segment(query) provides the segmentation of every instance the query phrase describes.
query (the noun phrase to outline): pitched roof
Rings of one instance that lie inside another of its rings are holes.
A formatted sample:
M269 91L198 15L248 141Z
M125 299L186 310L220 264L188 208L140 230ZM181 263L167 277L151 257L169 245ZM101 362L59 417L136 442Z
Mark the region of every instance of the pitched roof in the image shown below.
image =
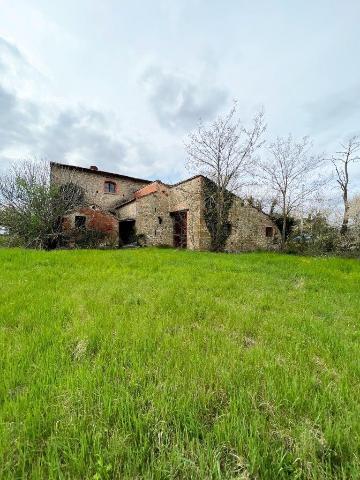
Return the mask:
M170 188L172 188L184 183L188 182L197 178L207 178L204 175L198 174L176 183L177 184L170 185Z
M131 199L126 201L115 203L112 207L113 210L116 210L126 205L136 201L137 200L135 197Z
M119 178L126 179L138 182L148 183L148 184L152 183L152 180L147 180L125 175L99 170L94 170L90 168L83 167L72 165L64 164L56 162L50 162L51 167L52 165L72 170L75 170L83 172L101 175L105 176L109 176Z

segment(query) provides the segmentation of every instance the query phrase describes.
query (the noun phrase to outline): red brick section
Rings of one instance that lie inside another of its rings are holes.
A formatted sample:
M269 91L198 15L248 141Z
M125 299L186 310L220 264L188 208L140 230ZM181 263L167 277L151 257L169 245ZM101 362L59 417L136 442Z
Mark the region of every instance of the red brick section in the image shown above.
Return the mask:
M105 233L116 233L118 229L118 220L114 217L100 210L94 210L90 208L81 208L79 214L87 216L87 228L99 231Z
M99 209L95 209L84 207L75 212L75 216L86 216L87 219L86 224L86 228L96 230L104 233L110 235L117 235L118 231L118 220L114 216L103 211ZM66 231L70 230L75 227L71 224L70 217L63 217L63 230Z

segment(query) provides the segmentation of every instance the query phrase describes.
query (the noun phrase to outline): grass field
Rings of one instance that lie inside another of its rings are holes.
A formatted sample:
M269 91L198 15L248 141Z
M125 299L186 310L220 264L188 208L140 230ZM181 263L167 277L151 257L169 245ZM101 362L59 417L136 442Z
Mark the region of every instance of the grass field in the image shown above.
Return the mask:
M303 479L360 479L360 369L359 354L360 328L360 262L354 260L295 257L264 253L233 255L150 249L115 251L64 251L46 252L0 249L0 479Z

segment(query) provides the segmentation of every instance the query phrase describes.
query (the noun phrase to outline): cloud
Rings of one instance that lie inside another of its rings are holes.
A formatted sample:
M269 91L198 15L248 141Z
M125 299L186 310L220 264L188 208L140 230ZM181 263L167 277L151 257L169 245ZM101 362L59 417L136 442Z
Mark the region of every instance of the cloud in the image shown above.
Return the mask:
M47 80L45 76L29 62L16 45L13 44L4 38L0 36L0 78L1 86L11 91L20 93L22 98L26 98L31 99L35 96L44 96L44 92L47 86Z
M32 130L39 118L39 112L37 106L34 104L25 100L20 101L15 94L5 89L0 84L0 148L1 150L21 144L34 144L34 133Z
M158 148L146 138L140 137L130 137L123 131L119 130L114 132L113 118L109 118L104 112L82 106L60 108L56 105L28 101L5 89L0 84L0 170L4 170L9 163L25 158L42 158L52 161L74 164L87 167L91 165L98 165L101 169L146 178L161 178L175 180L173 176L174 172L181 172L181 168L174 165L174 152L165 148L165 153Z
M107 122L102 112L88 109L82 106L79 107L63 109L57 112L51 122L44 127L42 136L40 137L38 147L46 157L52 160L62 162L66 161L72 163L84 163L88 166L91 164L100 164L103 169L111 169L125 158L126 154L126 142L113 136L111 132L107 129Z
M98 109L93 109L83 105L70 106L54 101L44 101L35 95L31 88L25 89L29 95L23 95L23 85L13 81L22 78L22 74L26 71L26 84L31 87L31 82L37 81L37 73L26 60L17 47L0 37L0 70L2 74L0 81L0 169L3 170L11 162L26 157L44 158L48 160L76 164L84 166L97 165L102 169L140 176L147 175L151 177L162 174L171 169L170 165L155 160L158 152L147 138L131 138L119 128L117 121L111 113L105 113Z
M342 126L348 122L355 123L354 120L360 121L360 99L359 95L360 91L360 85L357 86L349 88L345 90L333 93L332 95L325 96L314 102L305 104L304 107L308 115L308 121L313 131L318 131L331 130L336 127Z
M184 131L192 129L200 119L205 120L211 119L225 103L228 97L228 92L222 88L212 85L208 85L205 80L195 82L183 75L176 73L165 71L161 68L156 66L152 66L147 68L141 77L141 83L145 86L150 104L152 110L161 126L168 130L173 131L182 130Z
M8 162L10 158L16 159L23 156L41 157L54 161L76 163L88 166L92 164L99 164L104 169L117 169L126 158L130 142L114 135L110 130L108 121L102 112L81 106L70 108L60 108L56 105L42 104L28 101L5 89L0 84L0 158L2 163Z
M0 69L5 70L6 65L5 60L5 56L16 58L22 61L22 62L26 62L25 58L22 55L19 49L13 44L9 42L5 39L2 37L0 37Z

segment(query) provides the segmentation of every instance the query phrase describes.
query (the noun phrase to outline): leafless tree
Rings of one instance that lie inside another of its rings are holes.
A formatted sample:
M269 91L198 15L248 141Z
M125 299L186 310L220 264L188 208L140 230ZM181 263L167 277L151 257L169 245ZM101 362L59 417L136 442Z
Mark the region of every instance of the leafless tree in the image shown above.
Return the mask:
M360 160L360 155L357 154L360 150L360 140L359 136L353 136L345 143L341 143L341 149L331 160L335 168L337 182L341 190L343 202L344 210L341 230L341 234L345 234L348 229L350 204L349 203L349 183L350 179L349 174L349 165Z
M59 186L52 183L50 177L50 165L47 161L26 160L12 164L8 171L0 177L0 225L6 229L10 235L17 238L27 247L44 248L51 248L57 245L62 230L61 221L64 215L84 202L84 190L73 182L70 171L65 172L63 185Z
M298 141L290 135L285 138L278 137L275 142L271 143L268 148L269 155L265 159L258 161L259 173L259 177L263 184L272 189L280 207L282 219L282 247L284 247L286 240L286 231L289 215L296 209L304 205L304 202L317 192L321 185L325 182L325 178L315 177L315 173L323 163L323 157L318 155L311 154L312 147L312 143L307 136Z
M261 138L266 128L263 111L258 112L253 120L252 125L248 128L242 123L237 114L237 106L236 101L230 111L225 116L219 116L215 121L205 126L201 121L196 130L189 134L185 146L187 153L187 161L188 169L194 173L203 175L207 178L205 192L205 218L211 238L211 249L218 252L223 249L228 233L227 225L229 212L234 196L246 182L249 173L254 164L254 154L262 144Z

